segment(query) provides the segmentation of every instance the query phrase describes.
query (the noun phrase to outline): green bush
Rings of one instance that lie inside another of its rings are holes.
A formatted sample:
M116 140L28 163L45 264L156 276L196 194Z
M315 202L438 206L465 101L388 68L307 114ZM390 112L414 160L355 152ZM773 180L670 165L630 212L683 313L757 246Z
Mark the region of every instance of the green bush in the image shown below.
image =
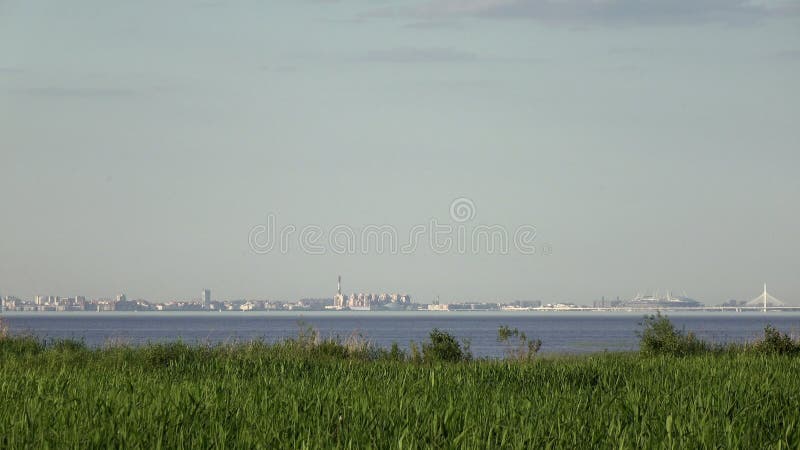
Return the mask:
M540 349L542 344L540 339L530 340L525 333L520 331L516 328L512 329L504 325L498 329L497 341L506 344L505 353L507 359L511 359L523 361L532 361Z
M764 330L764 334L763 338L752 343L747 349L757 353L773 355L800 355L800 342L793 340L789 335L781 333L771 325L767 325Z
M422 357L425 362L456 362L470 360L472 356L469 350L469 342L460 343L450 333L434 328L429 334L429 341L422 344Z
M659 312L655 315L647 315L641 325L642 329L638 334L640 338L640 353L646 356L660 355L681 356L694 355L710 351L710 345L697 338L694 333L683 330L677 330L670 320Z

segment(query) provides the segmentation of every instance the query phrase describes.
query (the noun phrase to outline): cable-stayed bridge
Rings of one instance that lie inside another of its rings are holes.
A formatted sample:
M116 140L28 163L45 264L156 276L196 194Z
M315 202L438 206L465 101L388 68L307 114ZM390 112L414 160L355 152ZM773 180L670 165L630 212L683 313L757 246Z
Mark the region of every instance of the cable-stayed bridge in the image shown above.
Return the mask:
M765 312L772 311L791 311L800 312L800 306L788 304L768 293L766 284L764 284L763 292L755 298L743 304L735 305L730 305L708 306L703 305L693 306L672 306L660 304L656 306L628 305L624 305L608 307L580 307L560 308L556 307L550 308L545 307L533 308L535 310L550 310L554 309L576 311L608 311L613 312L654 311L658 310L669 311L727 311L732 312L761 311Z
M784 302L778 299L771 295L767 291L767 286L765 282L763 293L749 302L747 302L745 306L752 307L762 307L764 311L771 307L785 307L786 305Z

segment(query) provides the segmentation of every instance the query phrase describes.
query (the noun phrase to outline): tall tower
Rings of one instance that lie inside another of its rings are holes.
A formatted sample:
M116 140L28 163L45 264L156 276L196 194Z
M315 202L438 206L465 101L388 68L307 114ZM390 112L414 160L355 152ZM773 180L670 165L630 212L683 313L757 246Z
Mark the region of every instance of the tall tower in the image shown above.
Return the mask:
M781 307L785 306L785 303L769 294L767 291L767 286L765 282L763 293L754 299L746 303L745 306L752 307L761 307L764 312L768 311L768 307Z
M211 292L210 289L203 289L201 296L202 304L202 308L207 310L210 309L211 296Z
M338 276L337 289L337 293L334 298L334 308L339 310L344 309L345 305L344 297L341 292L341 275Z

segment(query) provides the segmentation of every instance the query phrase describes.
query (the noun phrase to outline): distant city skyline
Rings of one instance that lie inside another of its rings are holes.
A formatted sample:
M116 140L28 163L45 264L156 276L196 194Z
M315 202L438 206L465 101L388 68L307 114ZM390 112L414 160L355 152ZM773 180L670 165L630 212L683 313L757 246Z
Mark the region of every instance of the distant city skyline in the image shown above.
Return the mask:
M436 299L577 301L588 305L602 296L627 298L652 290L683 292L708 304L755 298L765 281L778 299L800 305L799 263L800 131L800 2L793 0L735 1L567 2L458 0L316 1L238 3L198 0L143 2L0 1L0 296L72 295L155 299L197 298L205 286L218 298L318 298L334 296L336 274L364 292L409 292L418 303ZM362 235L366 227L392 226L404 244L419 224L456 224L450 207L456 199L467 199L477 207L466 227L501 226L511 240L521 225L535 230L536 253L438 252L425 244L406 254L375 251L336 253L312 254L299 248L300 229L318 227L325 237L342 225ZM273 215L279 230L294 227L291 251L258 252L251 239Z
M353 305L353 301L362 302L372 300L388 300L391 295L392 302L399 299L404 303L410 303L412 296L407 292L389 294L385 291L378 292L353 289L349 295L342 288L342 278L338 275L336 292L330 296L324 295L318 297L306 296L294 299L275 298L268 295L264 295L247 298L243 297L223 297L218 301L231 302L261 301L280 302L292 302L300 300L315 299L319 300L328 299L337 310ZM510 303L519 302L562 303L602 306L615 302L610 297L606 300L607 295L601 295L588 301L565 298L522 298L510 299L497 297L491 298L466 300L462 298L452 297L445 295L444 303L475 302L491 302ZM769 294L765 283L761 292L758 296L745 299L731 298L723 301L705 302L707 307L732 303L754 305L764 300L775 306L800 306L791 301L785 302ZM211 289L204 288L198 297L150 298L132 297L135 301L162 302L184 302L195 303L208 310L212 302ZM634 295L628 297L616 295L616 301L639 301L643 298L672 297L694 301L684 290L678 294L675 290L640 290ZM83 295L35 295L32 299L34 305L56 304L63 300L70 300L80 303L87 302L87 297ZM125 302L129 300L125 292L111 295L88 297L90 301L108 301L112 299L117 302ZM435 299L413 300L420 304L436 304L443 300L437 295ZM0 300L14 298L25 300L25 296L0 293Z
M768 312L797 312L800 307L786 303L770 294L765 283L761 294L749 301L730 300L717 304L707 304L685 295L661 294L637 294L634 298L608 300L603 296L589 304L566 300L522 300L506 301L499 299L488 299L484 301L463 301L456 299L442 301L438 296L433 302L415 302L408 293L383 293L355 292L349 295L343 293L340 275L337 279L336 293L333 297L305 298L294 301L287 301L272 299L211 299L211 289L202 289L199 299L173 299L166 301L150 301L146 299L128 299L125 293L118 294L113 301L107 298L87 298L83 296L37 296L32 300L14 296L0 296L0 313L58 312L126 312L161 311L165 312L284 311L328 311L333 313L347 311L395 311L428 311L432 312L453 311L495 311L518 312L544 311L601 312L667 311Z

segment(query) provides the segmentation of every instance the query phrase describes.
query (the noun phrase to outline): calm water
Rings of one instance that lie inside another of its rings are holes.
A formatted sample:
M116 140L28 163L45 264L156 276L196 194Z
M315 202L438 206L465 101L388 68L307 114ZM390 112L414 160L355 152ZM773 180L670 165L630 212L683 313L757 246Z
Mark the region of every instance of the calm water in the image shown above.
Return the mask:
M504 348L496 342L496 329L502 325L519 328L529 336L543 340L542 352L583 353L610 350L633 350L637 348L637 332L643 313L549 312L499 312L487 313L465 312L360 312L181 313L4 313L3 318L13 333L27 333L46 338L67 338L82 339L89 345L98 346L113 340L137 344L181 339L188 342L226 342L256 339L274 341L297 336L301 323L313 326L324 336L338 336L345 338L357 331L377 345L388 347L394 341L407 348L409 341L422 342L433 327L447 330L459 338L469 339L475 356L501 356ZM738 342L750 340L761 334L765 325L771 324L783 331L797 335L800 330L800 313L727 313L707 312L703 313L670 313L670 318L680 327L693 331L703 338L718 342Z

